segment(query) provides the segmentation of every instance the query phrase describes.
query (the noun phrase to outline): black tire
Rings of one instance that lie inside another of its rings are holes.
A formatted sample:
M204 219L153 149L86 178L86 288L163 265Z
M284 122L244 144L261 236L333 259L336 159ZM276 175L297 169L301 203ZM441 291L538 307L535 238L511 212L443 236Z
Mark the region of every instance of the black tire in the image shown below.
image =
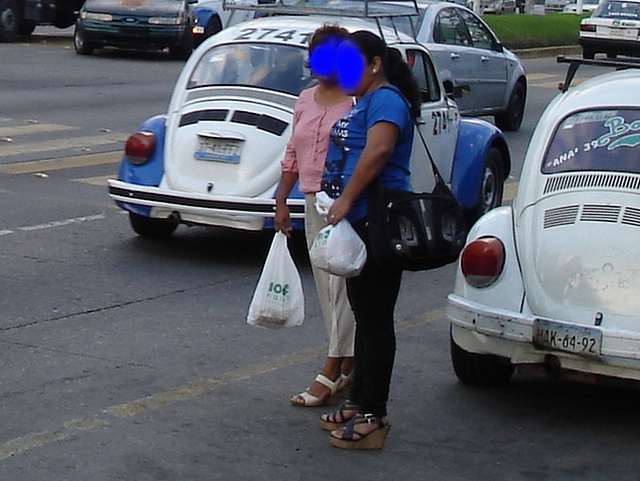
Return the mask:
M193 50L194 43L193 34L189 31L185 33L185 37L182 42L178 45L169 47L170 58L174 60L184 60L188 59L191 54Z
M517 82L512 91L509 100L507 111L495 116L495 124L501 129L505 131L517 131L521 126L524 114L526 99L526 88L522 82Z
M197 48L199 45L212 36L218 33L222 30L222 25L220 19L216 16L210 20L205 28L204 34L200 36L194 37L198 40L194 40L194 48Z
M593 50L589 49L583 47L583 54L582 54L584 59L594 59L595 55L595 53Z
M94 44L86 40L86 36L83 30L76 26L74 33L74 48L77 54L82 55L91 55L96 48Z
M33 21L29 20L23 20L19 26L18 31L18 35L23 36L28 36L32 34L35 29L36 25L37 24Z
M0 42L12 42L16 37L19 31L19 27L21 23L21 15L15 0L0 0Z
M154 219L130 212L129 217L130 223L133 229L139 236L144 237L158 239L164 239L170 237L176 229L178 225L178 223L172 220L166 219Z
M466 216L467 224L472 225L477 219L490 210L502 205L504 186L504 162L501 152L495 147L491 147L488 152L485 160L478 200L476 206L468 211Z
M615 53L606 53L607 59L614 60L617 58L617 54Z
M494 355L472 353L464 350L456 344L451 335L450 337L450 349L451 359L454 371L459 380L465 384L488 386L495 386L507 384L512 377L515 369L514 365L506 358Z

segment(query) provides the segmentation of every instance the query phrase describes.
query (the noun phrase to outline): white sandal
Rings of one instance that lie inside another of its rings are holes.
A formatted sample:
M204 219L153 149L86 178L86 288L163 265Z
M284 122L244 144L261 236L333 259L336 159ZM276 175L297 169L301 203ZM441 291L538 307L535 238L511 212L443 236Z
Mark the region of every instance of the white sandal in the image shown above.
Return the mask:
M341 375L337 380L333 381L322 374L318 374L315 379L315 381L325 386L329 389L329 393L325 396L320 397L312 395L308 392L309 388L303 392L296 395L291 398L291 403L297 406L306 407L313 407L336 403L342 388L346 386L344 375Z

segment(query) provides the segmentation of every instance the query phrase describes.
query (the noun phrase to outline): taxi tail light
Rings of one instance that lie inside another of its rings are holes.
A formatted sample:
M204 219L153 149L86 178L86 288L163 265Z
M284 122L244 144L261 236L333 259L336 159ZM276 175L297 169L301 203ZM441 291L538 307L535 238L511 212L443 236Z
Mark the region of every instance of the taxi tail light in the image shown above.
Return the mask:
M460 266L463 274L467 282L472 286L478 288L484 288L489 286L497 280L501 273L504 265L505 257L505 251L502 243L497 237L483 237L473 241L465 246L461 255Z
M594 25L582 24L584 25L580 25L580 31L587 32L595 32L596 30L596 26Z
M130 162L135 165L141 165L147 162L151 157L155 149L156 143L156 138L153 133L145 131L140 131L131 135L127 140L125 146L125 154Z

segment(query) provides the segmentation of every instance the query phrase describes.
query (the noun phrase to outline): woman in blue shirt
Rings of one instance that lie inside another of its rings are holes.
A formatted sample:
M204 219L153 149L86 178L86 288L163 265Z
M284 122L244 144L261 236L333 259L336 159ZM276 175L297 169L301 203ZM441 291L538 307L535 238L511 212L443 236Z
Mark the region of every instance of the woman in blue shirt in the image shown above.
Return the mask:
M396 189L411 190L409 165L414 131L414 119L419 116L420 108L419 92L415 78L397 50L388 48L382 39L370 32L361 31L350 34L340 47L337 62L339 84L345 93L356 96L358 100L352 111L333 125L322 186L335 200L328 214L328 221L334 225L345 217L349 221L367 244L367 193L369 185L379 178L384 186ZM350 398L337 412L322 415L321 426L331 431L330 441L335 446L348 449L381 449L389 429L386 407L395 354L394 310L400 287L402 269L379 266L370 258L359 276L347 279L347 292L356 320L355 368Z

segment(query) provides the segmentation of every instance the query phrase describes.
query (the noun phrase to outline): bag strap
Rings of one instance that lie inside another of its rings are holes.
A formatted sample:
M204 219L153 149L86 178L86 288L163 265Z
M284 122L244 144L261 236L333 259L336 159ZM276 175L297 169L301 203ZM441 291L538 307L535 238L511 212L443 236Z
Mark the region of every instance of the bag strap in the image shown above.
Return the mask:
M436 184L440 183L444 184L444 181L435 162L422 132L416 119L413 119L414 124L421 140L421 142L424 148L431 165L435 180ZM410 106L408 101L397 89L387 85L381 87L381 89L388 89L393 91L399 94L399 95L409 108L410 110Z

